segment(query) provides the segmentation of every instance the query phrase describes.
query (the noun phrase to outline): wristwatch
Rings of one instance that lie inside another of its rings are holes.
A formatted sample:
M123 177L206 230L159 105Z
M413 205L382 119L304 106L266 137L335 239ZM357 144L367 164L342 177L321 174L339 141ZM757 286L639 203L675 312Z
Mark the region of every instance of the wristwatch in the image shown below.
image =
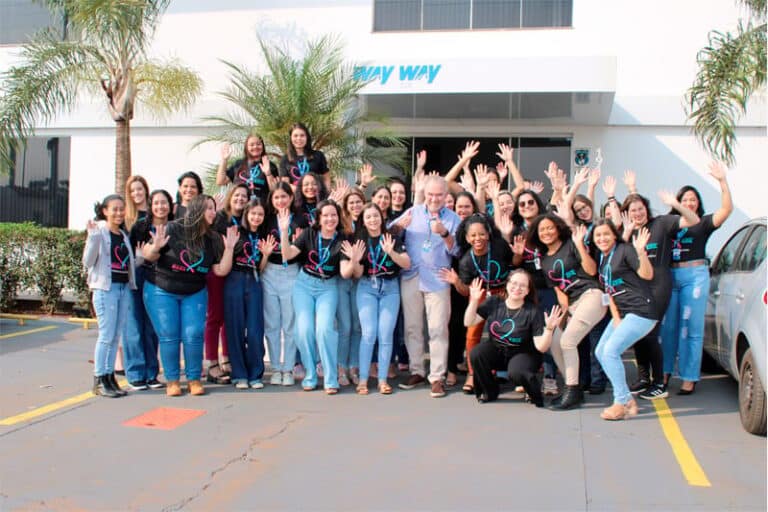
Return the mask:
M446 233L440 234L441 238L448 238L446 237L450 236L450 232L451 231L447 230L444 232Z

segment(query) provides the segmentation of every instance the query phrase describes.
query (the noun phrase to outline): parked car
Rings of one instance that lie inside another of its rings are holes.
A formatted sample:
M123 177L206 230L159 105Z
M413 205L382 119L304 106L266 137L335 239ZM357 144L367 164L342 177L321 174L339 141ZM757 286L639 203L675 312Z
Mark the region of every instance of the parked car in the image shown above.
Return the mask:
M768 294L766 287L766 218L762 217L748 222L739 228L728 240L713 261L710 268L711 281L705 320L704 351L737 380L739 385L739 408L741 423L748 432L760 435L766 435L766 333Z

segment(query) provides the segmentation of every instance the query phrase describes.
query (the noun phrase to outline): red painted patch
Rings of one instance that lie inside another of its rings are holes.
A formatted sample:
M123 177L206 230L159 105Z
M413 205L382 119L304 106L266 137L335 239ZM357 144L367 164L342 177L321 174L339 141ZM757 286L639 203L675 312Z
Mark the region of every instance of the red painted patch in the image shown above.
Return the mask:
M124 426L165 430L173 430L206 413L204 410L200 410L173 408L164 407L155 409L136 417L123 422Z

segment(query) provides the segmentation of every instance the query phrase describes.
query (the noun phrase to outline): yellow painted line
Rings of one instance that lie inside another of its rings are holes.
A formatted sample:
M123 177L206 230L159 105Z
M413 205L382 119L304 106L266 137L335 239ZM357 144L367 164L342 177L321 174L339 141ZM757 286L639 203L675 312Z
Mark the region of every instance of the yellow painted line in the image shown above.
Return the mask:
M690 486L710 487L712 486L705 473L683 435L665 399L652 400L664 433L671 447L685 478Z
M0 426L9 426L31 420L50 413L85 401L95 396L92 391L89 391L57 402L56 402L13 416L0 420ZM118 382L123 388L127 385L127 381L121 378Z
M14 337L37 333L46 331L51 330L57 328L57 326L53 325L46 326L32 329L30 329L18 332L0 335L0 339L6 339Z

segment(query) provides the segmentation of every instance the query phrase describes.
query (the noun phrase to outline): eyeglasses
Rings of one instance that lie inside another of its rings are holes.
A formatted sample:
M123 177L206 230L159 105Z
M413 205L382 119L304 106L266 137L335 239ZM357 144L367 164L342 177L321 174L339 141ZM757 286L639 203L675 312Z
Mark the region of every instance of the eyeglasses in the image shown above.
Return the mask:
M511 289L516 289L525 290L529 288L528 284L522 283L518 283L510 281L507 286Z
M574 212L578 215L582 212L590 208L591 207L587 205L583 205L583 206L574 209Z
M535 205L536 203L534 199L533 199L526 200L521 200L517 203L519 207L524 207L526 206L531 207Z

